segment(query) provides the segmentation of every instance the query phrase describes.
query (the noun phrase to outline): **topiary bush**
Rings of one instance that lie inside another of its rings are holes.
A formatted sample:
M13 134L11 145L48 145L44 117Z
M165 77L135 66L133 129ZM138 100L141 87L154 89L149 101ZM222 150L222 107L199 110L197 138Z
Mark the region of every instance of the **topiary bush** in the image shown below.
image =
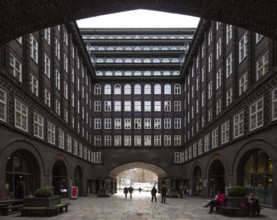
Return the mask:
M35 191L35 197L44 197L42 198L52 197L53 195L52 190L50 188L44 187L42 187L40 188Z
M246 191L244 187L240 186L234 186L228 189L228 196L231 197L244 197L246 195Z

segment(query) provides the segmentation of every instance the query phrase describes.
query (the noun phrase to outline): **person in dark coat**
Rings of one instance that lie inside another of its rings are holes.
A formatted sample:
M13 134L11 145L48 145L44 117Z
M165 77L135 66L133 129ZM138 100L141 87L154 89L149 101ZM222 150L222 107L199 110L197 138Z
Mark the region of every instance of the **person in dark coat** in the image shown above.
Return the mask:
M125 196L125 198L127 198L128 190L128 188L126 187L124 187L124 191L123 189Z
M155 198L155 202L157 202L157 196L156 198L157 189L155 187L154 185L151 191L152 199L151 198L152 203Z
M166 189L165 185L163 185L161 190L162 200L161 198L161 203L165 203L166 199L167 187Z
M130 196L130 198L132 198L133 188L131 185L128 190L129 190Z

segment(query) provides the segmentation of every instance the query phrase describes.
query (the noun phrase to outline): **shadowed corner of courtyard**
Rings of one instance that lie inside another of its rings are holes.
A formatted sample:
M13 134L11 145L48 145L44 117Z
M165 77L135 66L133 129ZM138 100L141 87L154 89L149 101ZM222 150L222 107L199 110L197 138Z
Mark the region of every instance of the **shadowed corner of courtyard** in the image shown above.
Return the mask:
M118 193L106 198L100 198L95 195L90 195L86 197L80 197L76 199L63 199L64 202L70 202L71 204L67 212L60 213L59 215L50 217L21 217L19 213L7 216L0 216L0 219L6 220L25 219L50 219L55 220L72 219L76 220L80 219L107 220L135 220L139 219L148 220L170 220L177 219L175 220L214 219L230 219L228 220L237 219L235 220L244 219L276 219L277 210L266 208L262 208L261 216L257 217L229 217L216 213L208 214L208 209L203 207L207 202L207 199L199 197L171 198L166 198L166 203L162 205L159 193L157 202L151 202L151 197L150 192L134 192L132 198L128 196L126 199L123 193L124 192L120 191Z

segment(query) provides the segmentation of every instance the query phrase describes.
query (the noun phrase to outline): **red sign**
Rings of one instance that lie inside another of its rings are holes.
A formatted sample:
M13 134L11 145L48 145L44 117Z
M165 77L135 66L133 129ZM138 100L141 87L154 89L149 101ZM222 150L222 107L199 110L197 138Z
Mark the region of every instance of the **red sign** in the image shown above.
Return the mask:
M74 186L72 186L71 189L71 198L77 198L78 192L78 187Z

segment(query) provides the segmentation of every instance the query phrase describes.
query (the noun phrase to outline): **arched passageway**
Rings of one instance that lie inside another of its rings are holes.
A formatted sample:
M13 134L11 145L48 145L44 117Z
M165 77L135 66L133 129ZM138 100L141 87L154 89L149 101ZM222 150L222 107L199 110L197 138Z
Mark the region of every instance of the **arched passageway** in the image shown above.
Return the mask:
M214 160L211 164L209 168L209 175L208 173L209 179L209 195L210 197L214 197L217 191L225 192L225 170L223 165L221 161L217 160Z
M75 169L74 176L74 180L73 185L78 187L78 191L79 195L82 195L83 193L83 172L80 166L77 166Z
M52 185L54 192L55 195L67 196L68 188L68 175L67 168L63 161L59 160L54 164L52 172Z
M267 1L259 0L253 1L249 0L245 1L218 1L204 0L200 1L190 0L173 0L169 1L165 0L150 1L146 0L123 0L111 1L109 0L95 1L88 0L76 1L52 0L50 5L49 2L44 0L32 1L21 0L13 1L1 1L0 8L1 13L0 20L0 42L3 44L11 40L28 33L48 27L88 17L138 9L145 9L190 15L223 22L246 28L253 31L261 33L269 37L276 39L277 35L277 1Z
M202 174L201 170L199 166L197 166L194 168L193 175L192 191L192 193L197 195L201 194L202 190Z
M6 198L11 199L21 199L26 196L33 195L35 191L40 185L40 173L39 166L34 156L29 152L25 150L18 150L11 154L7 161L6 170L6 183L5 181Z

